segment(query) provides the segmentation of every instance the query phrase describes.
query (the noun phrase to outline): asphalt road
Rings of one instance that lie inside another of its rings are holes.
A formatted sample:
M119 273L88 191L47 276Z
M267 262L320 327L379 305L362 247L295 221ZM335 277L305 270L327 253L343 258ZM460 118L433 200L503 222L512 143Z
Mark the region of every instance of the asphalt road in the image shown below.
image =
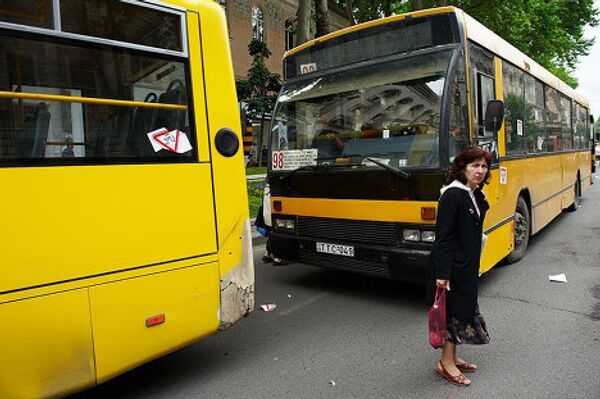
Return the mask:
M433 371L439 354L429 346L426 336L426 307L423 301L424 287L294 264L276 267L260 262L264 243L255 246L257 305L274 302L278 308L270 313L257 310L228 330L143 366L76 397L81 398L477 398L600 398L600 179L595 177L596 184L585 195L577 212L563 214L531 240L527 256L518 264L497 266L480 279L480 306L491 334L491 343L487 346L458 348L463 357L478 364L480 369L470 376L474 383L468 388L451 386ZM568 283L550 283L548 275L566 273Z

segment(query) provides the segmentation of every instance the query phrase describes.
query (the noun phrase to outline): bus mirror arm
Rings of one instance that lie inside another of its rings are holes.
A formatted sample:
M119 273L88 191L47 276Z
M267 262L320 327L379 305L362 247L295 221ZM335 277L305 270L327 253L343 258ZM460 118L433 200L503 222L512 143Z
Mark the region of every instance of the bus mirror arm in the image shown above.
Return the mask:
M504 117L504 106L502 101L498 100L492 100L487 103L485 114L485 130L492 132L498 132L501 128Z

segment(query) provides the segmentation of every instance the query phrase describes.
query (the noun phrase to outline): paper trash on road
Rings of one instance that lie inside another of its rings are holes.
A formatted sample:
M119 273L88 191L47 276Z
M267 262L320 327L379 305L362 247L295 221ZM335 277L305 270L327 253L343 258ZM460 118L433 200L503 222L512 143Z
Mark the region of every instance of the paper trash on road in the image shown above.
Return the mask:
M568 283L567 282L566 274L564 273L560 273L562 274L554 275L550 275L549 277L549 281L554 282Z
M260 306L262 310L266 312L270 312L276 309L276 304L264 304Z
M335 386L336 385L335 381L331 380L329 382L330 385Z
M291 298L291 294L287 294L287 297L290 298Z

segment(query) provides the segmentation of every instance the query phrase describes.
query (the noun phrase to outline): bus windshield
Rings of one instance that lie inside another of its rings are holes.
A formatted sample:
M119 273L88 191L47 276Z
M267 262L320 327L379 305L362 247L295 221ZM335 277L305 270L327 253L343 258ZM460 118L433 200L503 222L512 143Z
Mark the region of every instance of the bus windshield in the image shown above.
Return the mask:
M348 163L374 167L378 166L364 158L375 159L395 168L432 167L439 166L439 137L441 102L445 79L452 51L445 49L357 68L349 69L290 83L284 86L279 97L272 126L271 148L274 155L283 154L282 158L295 161L273 163L273 169L290 170L306 165L325 163Z

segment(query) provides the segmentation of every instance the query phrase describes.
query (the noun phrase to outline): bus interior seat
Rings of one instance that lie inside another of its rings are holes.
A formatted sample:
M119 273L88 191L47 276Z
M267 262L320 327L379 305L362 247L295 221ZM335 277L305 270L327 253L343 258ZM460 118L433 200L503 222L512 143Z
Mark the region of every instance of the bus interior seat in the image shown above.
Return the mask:
M129 153L135 156L142 157L154 154L154 151L147 137L147 134L156 129L157 108L136 107L133 112L130 140L128 144ZM151 92L145 97L144 102L156 103L159 99L157 95Z
M50 115L47 104L42 102L37 104L36 109L33 116L26 119L24 125L21 136L17 140L17 154L19 157L30 158L43 158L45 154L45 150L49 127Z
M185 122L186 110L158 109L156 116L156 129L164 127L169 130L177 129L181 131L185 131ZM160 95L158 102L160 103L173 104L187 104L187 95L184 83L178 79L174 79L169 85L166 91Z
M131 111L129 108L121 109L114 108L112 113L104 120L100 123L95 131L96 138L94 147L94 151L90 152L90 156L101 157L105 157L109 154L113 156L127 156L127 141L130 133L131 125Z

